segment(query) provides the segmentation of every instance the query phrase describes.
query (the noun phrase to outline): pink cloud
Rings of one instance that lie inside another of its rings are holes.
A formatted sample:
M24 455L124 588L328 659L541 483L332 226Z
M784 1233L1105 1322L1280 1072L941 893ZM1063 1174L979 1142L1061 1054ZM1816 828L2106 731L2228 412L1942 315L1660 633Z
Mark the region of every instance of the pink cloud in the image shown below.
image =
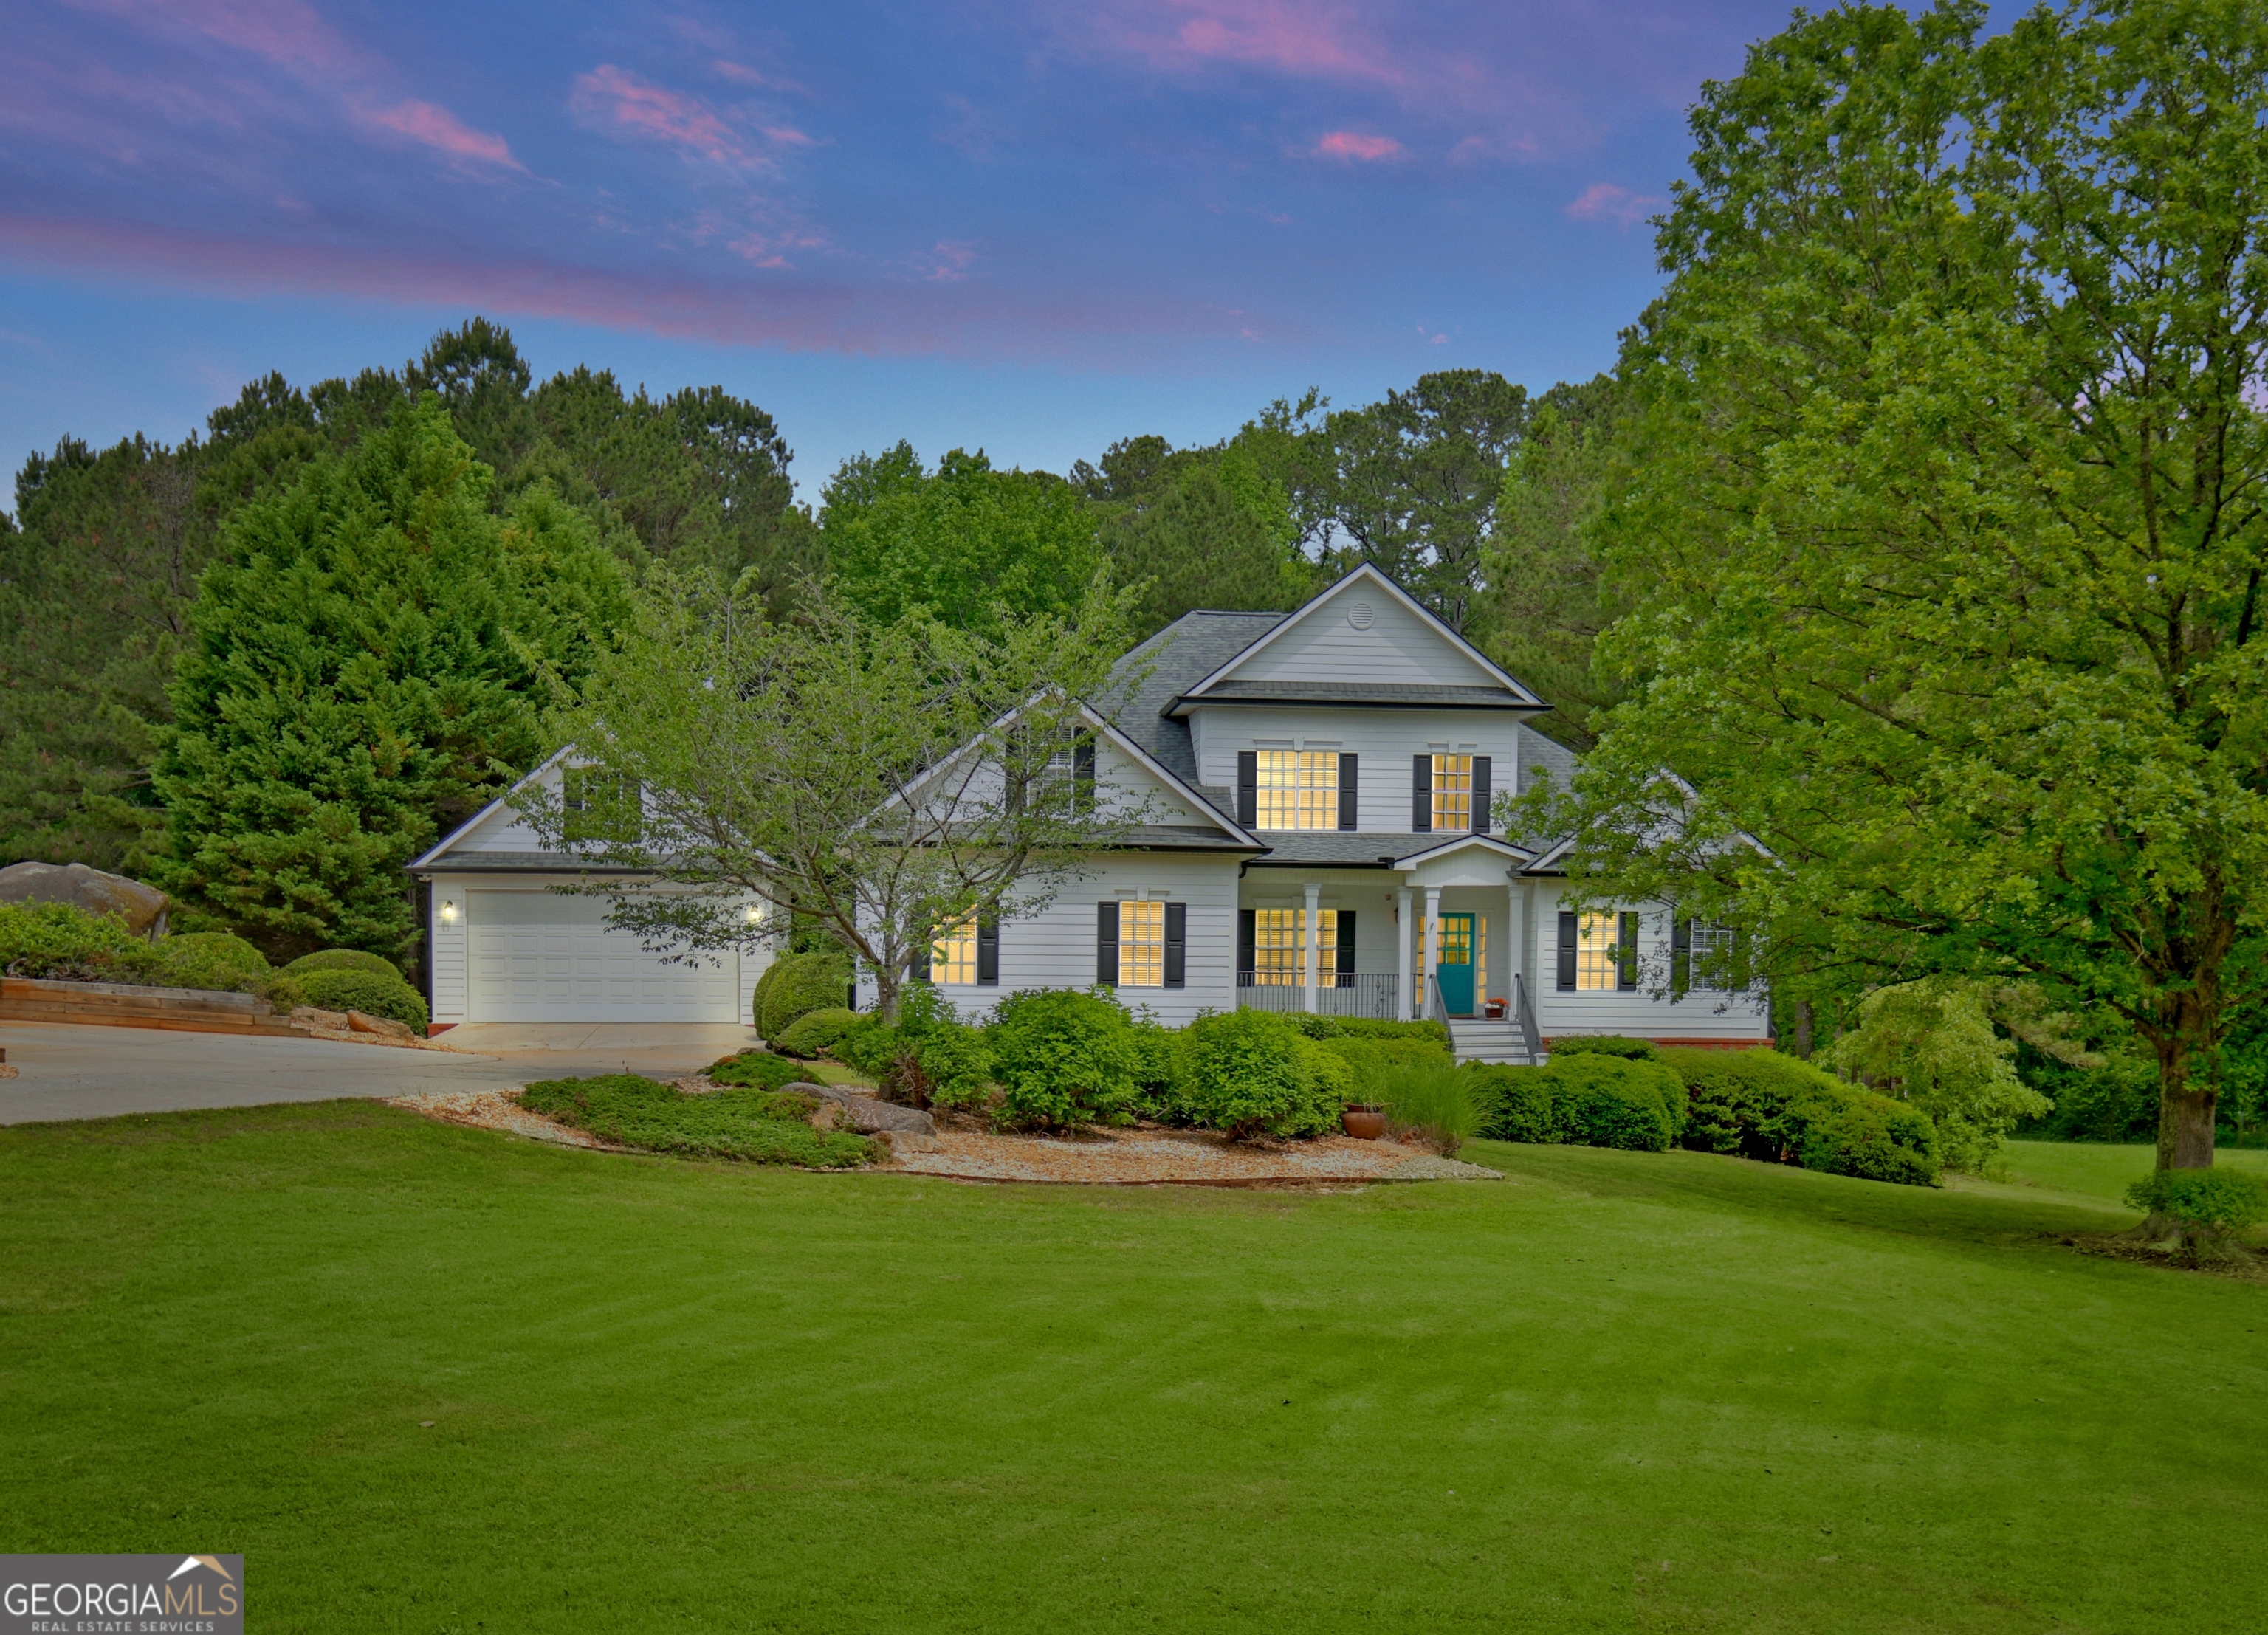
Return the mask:
M1565 207L1564 214L1575 220L1614 222L1626 229L1645 218L1652 210L1667 203L1663 198L1636 195L1626 189L1610 183L1594 183Z
M363 116L369 122L457 158L470 159L525 171L502 136L469 129L447 110L432 103L411 99L392 107L369 110Z
M759 167L770 163L732 123L698 96L666 88L609 63L577 77L570 107L585 122L637 138L662 143L688 156L736 168ZM784 126L761 133L769 138L792 145L810 145L810 137Z
M1232 63L1293 75L1400 85L1408 72L1345 5L1297 4L1289 0L1138 0L1107 10L1099 25L1108 43L1160 67L1183 67L1209 63Z
M1332 158L1345 161L1374 162L1404 158L1404 151L1399 142L1391 137L1346 130L1329 132L1319 140L1313 151L1314 156Z
M335 77L366 74L376 65L371 56L345 39L311 6L298 0L111 0L91 8L127 15L143 22L193 33L304 75Z
M931 282L958 283L968 276L968 270L979 255L976 245L964 241L940 240L933 247L931 267L926 276Z

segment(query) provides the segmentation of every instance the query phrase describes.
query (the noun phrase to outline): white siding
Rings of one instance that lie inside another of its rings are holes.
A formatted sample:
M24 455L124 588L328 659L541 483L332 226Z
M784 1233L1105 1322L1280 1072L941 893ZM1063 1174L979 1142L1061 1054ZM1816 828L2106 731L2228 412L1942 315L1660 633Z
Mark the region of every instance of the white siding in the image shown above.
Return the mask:
M1358 754L1359 832L1403 834L1411 833L1413 756L1446 746L1451 751L1491 756L1492 789L1498 794L1516 794L1521 725L1509 711L1200 706L1192 711L1201 784L1235 787L1238 753L1262 746L1328 748Z
M431 1020L435 1024L453 1025L466 1020L466 986L465 888L460 880L446 876L432 882L429 911L429 945L431 977Z
M1501 685L1498 679L1378 586L1357 581L1282 628L1260 651L1223 679L1238 681L1371 681L1396 684ZM1357 629L1348 615L1357 602L1367 605L1373 615L1370 629Z
M1655 990L1666 989L1670 959L1670 916L1660 904L1641 909L1639 988L1632 991L1564 991L1557 987L1558 882L1537 883L1530 969L1535 973L1535 1000L1540 1033L1547 1039L1585 1035L1621 1035L1660 1040L1757 1042L1770 1037L1768 994L1761 987L1742 995L1694 991L1675 999L1655 997Z
M1201 1010L1233 1009L1238 858L1167 853L1123 853L1096 859L1085 877L1068 882L1048 908L1035 916L1006 921L1000 928L1000 982L998 987L939 983L938 990L966 1019L978 1020L1001 998L1020 989L1093 986L1097 971L1098 902L1148 895L1186 903L1186 985L1178 989L1122 987L1119 1000L1172 1027L1186 1025ZM861 981L861 1004L871 1004L874 993L871 977Z

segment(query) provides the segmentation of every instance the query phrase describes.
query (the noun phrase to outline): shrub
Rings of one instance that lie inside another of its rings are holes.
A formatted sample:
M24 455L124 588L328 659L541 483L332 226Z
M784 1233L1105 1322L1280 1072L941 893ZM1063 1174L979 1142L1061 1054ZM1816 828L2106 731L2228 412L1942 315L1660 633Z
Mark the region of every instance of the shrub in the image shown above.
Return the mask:
M1567 1137L1554 1091L1557 1082L1545 1067L1474 1064L1459 1070L1475 1080L1491 1109L1491 1118L1478 1132L1498 1139L1541 1145L1561 1144Z
M1182 1116L1174 1095L1174 1085L1179 1074L1183 1035L1145 1016L1136 1020L1133 1027L1136 1057L1135 1078L1139 1105L1144 1115L1160 1122L1181 1122Z
M1451 1044L1447 1024L1438 1021L1400 1021L1371 1019L1336 1017L1303 1013L1284 1013L1296 1029L1308 1037L1320 1040L1356 1039L1379 1041L1425 1041L1447 1049Z
M421 1034L426 1030L430 1018L423 998L398 976L383 976L362 968L318 968L289 974L306 1004L334 1011L356 1010L401 1022ZM271 1004L279 1002L275 992L270 992Z
M902 1041L897 1029L872 1013L856 1013L856 1023L839 1036L831 1049L836 1060L869 1077L878 1079L886 1072L900 1053Z
M2149 1215L2169 1217L2186 1226L2223 1235L2268 1220L2268 1182L2253 1174L2217 1167L2205 1169L2159 1170L2136 1182L2126 1190L2126 1203Z
M861 1020L858 1013L840 1007L811 1011L770 1041L773 1049L784 1055L806 1058L814 1057L837 1045L844 1036L858 1027Z
M1675 1072L1658 1063L1595 1051L1565 1053L1555 1050L1545 1067L1473 1066L1462 1070L1490 1087L1494 1116L1484 1131L1499 1138L1541 1144L1577 1144L1625 1150L1660 1151L1673 1144L1685 1123L1685 1087Z
M1486 1131L1495 1121L1494 1079L1459 1070L1450 1064L1400 1064L1388 1069L1370 1086L1373 1098L1384 1108L1397 1134L1407 1130L1445 1156L1453 1155L1466 1140Z
M766 1051L752 1050L723 1058L704 1070L704 1076L718 1084L777 1090L807 1079L806 1070L798 1062Z
M1373 1085L1389 1073L1401 1068L1449 1069L1455 1065L1454 1055L1447 1044L1424 1038L1340 1036L1316 1041L1317 1048L1344 1064L1352 1074L1350 1099L1368 1101L1379 1099Z
M804 1121L817 1104L814 1099L755 1087L727 1089L695 1096L637 1075L615 1074L585 1079L541 1081L526 1086L520 1105L621 1145L646 1151L836 1168L867 1162L874 1154L872 1142L845 1131L821 1132Z
M760 980L764 999L752 1023L767 1042L779 1040L794 1023L815 1010L843 1008L850 984L849 962L837 952L782 954L768 974L769 986Z
M1553 1039L1549 1054L1554 1058L1587 1054L1596 1054L1631 1060L1653 1062L1660 1059L1660 1049L1651 1041L1619 1035L1580 1035Z
M1113 998L1078 990L1020 991L1001 1002L987 1036L994 1072L1003 1090L998 1115L1007 1123L1061 1126L1086 1122L1130 1123L1137 1102L1137 1075L1142 1058L1130 1016Z
M1684 1080L1690 1110L1683 1145L1692 1148L1779 1162L1792 1158L1808 1167L1912 1184L1934 1184L1940 1167L1935 1131L1927 1117L1911 1107L1847 1083L1796 1059L1769 1049L1717 1050L1673 1047L1661 1051L1661 1063ZM1894 1160L1875 1156L1882 1140L1908 1155Z
M151 983L163 962L161 954L115 918L59 902L0 903L0 973L13 976L53 980L122 983Z
M1189 1120L1241 1139L1264 1133L1279 1136L1320 1133L1335 1127L1344 1105L1347 1082L1320 1064L1343 1065L1281 1013L1240 1010L1201 1017L1186 1030L1175 1091L1177 1105Z
M297 977L318 971L344 970L363 972L407 983L405 974L394 962L377 954L357 950L331 949L304 955L289 962L284 968L285 974Z
M162 986L264 994L276 976L264 955L247 940L224 932L185 933L164 938L155 945L160 961L154 979Z

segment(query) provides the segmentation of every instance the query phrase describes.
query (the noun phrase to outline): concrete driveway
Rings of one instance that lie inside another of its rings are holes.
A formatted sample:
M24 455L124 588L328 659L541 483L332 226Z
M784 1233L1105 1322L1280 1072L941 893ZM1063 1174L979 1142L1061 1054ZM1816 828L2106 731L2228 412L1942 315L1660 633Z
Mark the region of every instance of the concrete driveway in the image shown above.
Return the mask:
M749 1029L709 1025L468 1025L442 1036L451 1050L416 1050L307 1038L282 1038L114 1027L10 1021L0 1024L0 1047L19 1076L0 1081L0 1123L107 1117L132 1113L392 1095L411 1092L509 1087L542 1079L629 1071L662 1079L688 1073L756 1040Z

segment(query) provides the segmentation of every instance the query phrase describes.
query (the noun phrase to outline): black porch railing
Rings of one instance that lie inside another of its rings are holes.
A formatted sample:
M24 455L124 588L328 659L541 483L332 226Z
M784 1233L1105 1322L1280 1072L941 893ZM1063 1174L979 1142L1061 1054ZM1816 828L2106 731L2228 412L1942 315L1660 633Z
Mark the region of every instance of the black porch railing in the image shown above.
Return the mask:
M1315 995L1317 1014L1392 1020L1397 1013L1400 979L1392 974L1324 972L1319 973ZM1237 998L1240 1007L1287 1013L1305 1011L1307 990L1302 980L1284 981L1282 973L1245 970L1237 973Z

